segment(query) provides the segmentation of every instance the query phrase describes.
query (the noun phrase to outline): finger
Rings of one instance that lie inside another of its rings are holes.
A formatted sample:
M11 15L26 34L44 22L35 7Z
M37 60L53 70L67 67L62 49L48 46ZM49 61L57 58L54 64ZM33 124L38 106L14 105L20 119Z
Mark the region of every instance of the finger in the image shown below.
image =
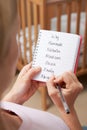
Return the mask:
M28 64L23 67L23 72L27 72L32 66L32 62Z
M39 87L46 87L46 83L44 82L39 82Z
M37 88L40 87L46 87L46 83L45 82L41 82L33 80L33 82Z
M83 90L83 86L79 81L75 74L73 72L69 71L69 72L71 76L75 82L76 85L74 86L77 87L77 84L79 86L79 88L78 86L79 90Z
M63 83L68 84L72 83L74 81L72 77L69 72L66 72L61 75L57 77L56 78L54 81L55 83L59 83L59 84Z
M75 82L78 82L78 80L75 74L71 71L69 71L69 73Z
M25 65L21 71L18 77L19 78L20 78L26 74L27 72L27 70L28 72L31 67L32 63L29 64Z
M26 78L27 76L30 80L35 76L41 71L41 67L34 67L36 68L32 68L29 70L28 71L26 74Z
M55 87L54 81L55 77L53 75L47 82L46 84L47 86L49 96L52 96L56 94L57 92L58 94L58 91Z
M54 81L55 77L54 75L50 77L46 84L48 85L46 86L49 86L54 85Z

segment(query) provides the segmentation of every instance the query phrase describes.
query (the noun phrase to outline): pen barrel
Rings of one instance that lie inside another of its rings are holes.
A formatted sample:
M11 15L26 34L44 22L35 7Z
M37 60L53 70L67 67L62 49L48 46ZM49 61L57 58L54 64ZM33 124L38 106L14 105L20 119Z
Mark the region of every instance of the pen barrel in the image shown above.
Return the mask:
M70 112L70 110L66 102L63 102L64 108L67 114L71 113Z
M67 114L71 113L70 112L69 106L68 105L65 99L65 98L62 93L61 88L58 84L57 87L58 91L59 90L61 100L64 108Z

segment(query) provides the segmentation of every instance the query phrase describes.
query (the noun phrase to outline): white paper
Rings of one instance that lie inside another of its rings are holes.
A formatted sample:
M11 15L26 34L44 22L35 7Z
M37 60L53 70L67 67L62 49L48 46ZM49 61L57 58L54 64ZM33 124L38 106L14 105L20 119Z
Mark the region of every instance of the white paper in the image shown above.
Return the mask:
M65 72L66 71L74 71L75 66L76 62L77 54L78 56L78 51L80 43L80 36L75 34L66 33L53 31L44 30L40 30L40 31L37 43L36 49L34 54L33 63L33 67L40 66L41 66L42 70L41 73L34 77L34 80L37 80L45 82L49 79L50 76L54 74L56 76L57 76Z

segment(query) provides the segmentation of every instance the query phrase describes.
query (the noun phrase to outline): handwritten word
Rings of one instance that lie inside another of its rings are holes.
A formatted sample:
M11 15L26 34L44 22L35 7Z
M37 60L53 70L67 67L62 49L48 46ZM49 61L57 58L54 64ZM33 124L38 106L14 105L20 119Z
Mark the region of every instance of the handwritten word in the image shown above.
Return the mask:
M57 66L56 65L55 63L52 63L48 61L47 62L46 60L45 65L53 66Z
M52 35L51 38L54 39L59 40L59 36L57 35Z
M45 67L44 67L43 71L45 72L49 72L53 74L54 72L55 71L51 68L52 69L49 69Z
M49 77L43 74L41 74L41 78L46 79L47 79L48 81Z
M49 41L48 44L51 45L58 46L62 46L62 43L60 43Z
M61 58L57 56L46 54L45 57L51 59L53 59L60 60Z
M51 48L47 48L47 51L51 52L60 53L60 50Z

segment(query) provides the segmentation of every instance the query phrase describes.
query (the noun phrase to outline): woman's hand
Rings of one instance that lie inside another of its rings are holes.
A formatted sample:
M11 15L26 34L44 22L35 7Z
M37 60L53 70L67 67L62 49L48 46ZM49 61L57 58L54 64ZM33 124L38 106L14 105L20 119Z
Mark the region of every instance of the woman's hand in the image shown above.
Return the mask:
M64 74L58 77L54 77L54 76L49 79L47 83L48 92L54 103L61 111L65 111L64 110L60 97L60 93L59 95L58 89L55 88L56 84L59 84L61 87L62 93L64 96L70 108L72 108L74 106L74 102L76 99L76 98L83 88L82 84L80 83L74 73L70 72L65 72Z
M62 118L68 126L69 126L70 130L82 130L82 128L78 118L76 112L74 108L74 103L76 99L76 98L83 88L82 84L80 83L74 74L75 73L69 72L67 72L62 75L58 77L54 77L54 76L49 79L47 83L47 86L48 92L54 103L59 109L60 115L61 113ZM60 98L60 94L59 93L57 88L56 90L56 84L59 84L61 87L62 94L63 94L68 105L70 109L70 113L68 114L67 115L64 109L63 105Z
M33 77L38 74L41 70L41 68L39 67L35 68L31 68L31 63L27 65L22 69L22 70L19 75L14 85L11 90L3 99L5 101L16 102L14 103L22 104L26 101L35 93L38 88L38 87L43 86L45 86L45 84L37 81L32 80Z

